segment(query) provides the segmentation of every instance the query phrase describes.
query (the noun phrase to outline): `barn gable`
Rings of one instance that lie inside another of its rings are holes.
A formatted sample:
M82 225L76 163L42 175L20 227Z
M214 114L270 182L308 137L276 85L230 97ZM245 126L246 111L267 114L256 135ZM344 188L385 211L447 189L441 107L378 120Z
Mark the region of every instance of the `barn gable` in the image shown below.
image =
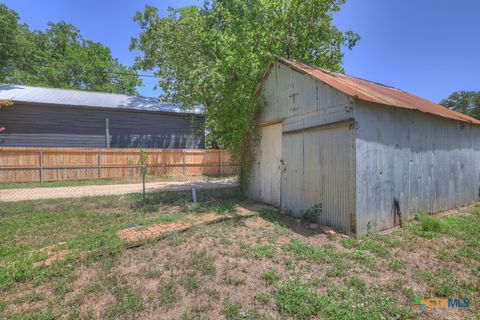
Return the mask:
M322 82L306 74L299 73L283 63L276 61L269 69L268 75L263 83L260 93L264 99L265 105L257 120L257 124L261 125L281 121L286 125L285 130L293 130L316 125L345 119L351 117L351 102L348 96L339 91L334 89ZM304 119L308 119L306 123Z

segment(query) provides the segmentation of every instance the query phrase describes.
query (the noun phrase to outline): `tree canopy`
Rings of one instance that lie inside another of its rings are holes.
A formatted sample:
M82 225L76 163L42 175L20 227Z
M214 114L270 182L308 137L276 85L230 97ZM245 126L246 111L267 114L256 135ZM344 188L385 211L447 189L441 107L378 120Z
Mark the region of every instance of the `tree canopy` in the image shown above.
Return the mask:
M153 69L160 78L159 85L163 90L165 96L188 107L203 105L206 111L207 125L212 137L222 146L230 149L236 159L245 161L251 146L254 115L261 104L254 93L269 62L276 56L296 59L309 64L335 71L342 71L342 47L351 49L359 39L358 35L350 31L343 32L333 25L332 13L340 10L344 0L207 0L202 7L190 6L177 9L169 8L166 17L160 17L155 7L146 6L143 12L137 12L134 19L142 29L139 36L131 40L131 49L139 50L144 54L136 58L137 67L144 70Z
M453 110L464 113L477 119L480 119L480 91L460 91L458 92L454 92L447 98L440 101L440 104L445 106Z
M78 89L130 94L136 94L136 87L140 82L133 69L123 65L111 55L110 49L99 43L85 39L74 25L62 21L55 23L49 22L46 31L30 30L27 25L18 23L20 18L17 12L8 8L5 4L0 4L0 82L50 87Z

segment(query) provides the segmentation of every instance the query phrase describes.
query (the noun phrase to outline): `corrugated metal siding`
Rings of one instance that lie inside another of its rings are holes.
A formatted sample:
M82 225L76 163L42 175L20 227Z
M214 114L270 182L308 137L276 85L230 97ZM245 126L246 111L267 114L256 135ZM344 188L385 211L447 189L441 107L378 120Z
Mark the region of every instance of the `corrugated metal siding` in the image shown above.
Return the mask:
M357 233L366 233L369 222L372 230L381 230L394 226L393 199L399 199L401 212L407 217L413 217L418 210L425 210L435 212L448 209L478 199L480 189L480 127L447 119L398 108L388 109L378 105L357 101L355 107L355 118L358 125L356 134L357 216Z
M355 156L354 132L345 124L332 128L310 128L353 118L353 111L350 99L345 95L308 75L301 74L280 63L275 63L264 83L261 93L266 103L257 120L258 125L282 121L282 151L281 208L299 216L316 204L322 203L323 207L321 222L346 232L350 232L350 216L355 214ZM262 180L261 166L262 140L261 134L248 193L252 198L260 200Z
M275 111L265 113L265 121L273 121L287 118L289 114L289 110L293 108L293 102L291 98L294 89L292 82L292 70L286 67L279 64L275 64L273 68L276 69L276 76L274 80L276 88L276 99L275 104L271 105L267 105L266 109L270 108Z
M365 233L369 230L382 230L392 227L395 223L394 198L399 200L401 210L405 217L412 217L418 210L441 211L479 198L480 186L480 127L410 109L392 107L356 100L307 74L303 74L277 62L273 66L260 91L267 103L257 119L261 125L282 121L282 153L281 208L298 216L316 204L323 203L321 222L344 232ZM259 200L262 178L260 172L261 159L258 151L249 195ZM351 130L347 122L342 126L333 127L324 125L345 121L353 118L357 125L356 130Z
M305 185L304 182L304 155L305 149L303 132L295 134L282 135L282 159L283 163L281 187L281 208L293 214L294 216L301 217L305 209L304 202Z
M281 145L282 141L281 137L282 131L282 123L262 127L262 136L260 149L261 151L260 182L261 187L260 190L260 199L265 202L275 206L280 206L281 172Z
M281 144L282 124L278 123L259 128L259 145L257 146L255 158L256 160L254 164L250 181L250 186L248 192L250 198L270 204L278 207L280 206L281 158Z
M65 134L0 134L0 147L69 147L80 148L84 147L101 148L105 148L105 135L95 135Z
M123 110L116 111L91 108L67 107L32 106L15 104L14 106L0 109L1 124L7 128L6 132L0 135L0 146L39 146L78 147L105 147L106 118L109 118L110 147L117 148L204 148L204 118L200 115L174 114L165 114L154 112L150 112Z
M261 91L263 97L266 105L258 116L257 123L260 124L283 120L288 124L309 119L313 117L322 117L322 121L327 122L341 120L345 118L345 112L349 112L350 106L348 97L344 94L332 88L320 81L308 75L299 73L281 63L276 62L272 67L269 76L265 81Z
M354 138L354 131L348 124L344 123L332 128L323 128L308 130L301 132L283 134L283 147L284 173L282 177L282 209L290 211L296 216L301 216L309 209L318 204L322 204L322 212L320 216L320 223L329 226L347 233L351 232L351 215L355 215L354 179L355 175Z

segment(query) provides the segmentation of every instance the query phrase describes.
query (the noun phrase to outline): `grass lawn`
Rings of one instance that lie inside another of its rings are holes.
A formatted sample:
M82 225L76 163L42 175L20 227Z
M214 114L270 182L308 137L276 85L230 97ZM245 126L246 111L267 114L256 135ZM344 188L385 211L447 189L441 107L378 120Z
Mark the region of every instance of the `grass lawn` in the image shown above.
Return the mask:
M386 235L374 234L364 237L328 236L320 233L310 225L270 209L258 209L253 217L235 217L213 224L197 226L186 232L170 234L161 239L147 241L140 246L128 247L117 237L116 232L127 227L157 223L175 223L189 216L210 214L229 215L252 205L233 189L198 192L199 204L190 203L190 193L174 192L150 195L145 204L135 195L3 203L0 207L0 318L25 319L90 318L97 319L159 319L373 319L474 318L479 314L480 264L480 205L455 215L438 217L422 213L402 229ZM457 297L469 299L470 307L465 309L428 309L421 314L413 308L414 297Z

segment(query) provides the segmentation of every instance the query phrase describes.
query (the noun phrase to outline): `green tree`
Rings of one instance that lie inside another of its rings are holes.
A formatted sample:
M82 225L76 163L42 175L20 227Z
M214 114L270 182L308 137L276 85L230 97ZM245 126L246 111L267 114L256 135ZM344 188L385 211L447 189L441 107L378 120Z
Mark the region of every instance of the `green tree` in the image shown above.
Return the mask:
M133 69L123 65L113 58L109 49L99 43L84 39L79 30L74 26L62 21L57 23L49 22L46 31L30 31L27 25L19 25L19 15L2 4L0 10L0 82L52 87L61 88L67 88L130 94L136 94L136 86L141 84Z
M19 25L19 17L16 11L10 10L4 5L0 3L0 75L0 79L5 79L12 71L12 66L6 62L9 61L18 59L21 55L21 51L17 49L21 48L20 40L20 35L25 27L24 25Z
M165 97L181 103L186 107L201 105L205 106L208 130L219 145L230 149L235 159L243 165L241 175L243 183L247 180L253 142L253 119L261 103L255 96L255 91L269 62L276 56L291 58L334 71L342 71L342 47L352 48L360 37L351 31L342 32L332 24L332 13L340 10L344 0L213 0L206 1L201 8L191 6L178 9L170 8L166 17L160 17L156 8L147 5L143 12L137 12L134 18L141 28L139 36L131 40L131 49L139 50L144 54L135 60L139 69L153 69L160 78L159 84Z
M475 118L480 119L480 91L461 91L457 92L454 92L447 98L440 101L440 104L450 109L466 114Z

